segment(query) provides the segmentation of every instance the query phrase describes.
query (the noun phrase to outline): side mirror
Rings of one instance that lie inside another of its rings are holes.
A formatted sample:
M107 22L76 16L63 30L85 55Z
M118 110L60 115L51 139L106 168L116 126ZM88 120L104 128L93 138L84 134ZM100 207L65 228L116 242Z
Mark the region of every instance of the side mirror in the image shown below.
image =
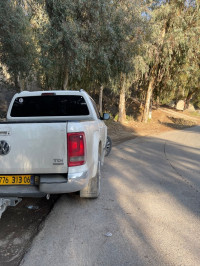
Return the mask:
M109 120L110 119L110 115L107 113L103 113L102 121L103 120Z

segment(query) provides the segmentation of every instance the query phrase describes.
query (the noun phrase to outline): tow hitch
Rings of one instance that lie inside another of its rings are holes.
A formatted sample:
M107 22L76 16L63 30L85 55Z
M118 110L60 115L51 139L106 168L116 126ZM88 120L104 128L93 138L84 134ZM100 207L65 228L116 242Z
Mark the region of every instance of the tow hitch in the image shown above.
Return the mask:
M6 209L8 206L15 206L20 202L21 202L22 199L20 198L11 197L9 198L0 198L0 219L3 213Z

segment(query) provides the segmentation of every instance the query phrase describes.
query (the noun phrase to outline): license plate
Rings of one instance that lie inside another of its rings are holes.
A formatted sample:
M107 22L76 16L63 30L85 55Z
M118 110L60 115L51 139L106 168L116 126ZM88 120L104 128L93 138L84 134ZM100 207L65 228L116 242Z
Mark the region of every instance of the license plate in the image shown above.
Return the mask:
M11 176L12 175L7 176L9 175L2 176L4 175L0 175L0 185L30 185L34 183L34 177L30 175L13 175Z

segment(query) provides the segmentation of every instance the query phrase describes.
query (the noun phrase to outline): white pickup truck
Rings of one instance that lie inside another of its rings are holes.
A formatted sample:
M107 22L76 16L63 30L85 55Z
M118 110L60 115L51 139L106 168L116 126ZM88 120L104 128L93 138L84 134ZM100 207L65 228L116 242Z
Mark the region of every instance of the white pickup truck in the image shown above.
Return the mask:
M7 122L0 122L0 217L7 206L15 206L24 197L43 197L52 194L66 193L80 191L80 197L93 198L98 197L100 190L100 168L104 160L104 155L107 136L107 128L103 121L109 119L109 114L104 114L101 118L93 100L84 90L79 91L42 91L30 92L26 91L16 94L13 98L10 104L7 115Z

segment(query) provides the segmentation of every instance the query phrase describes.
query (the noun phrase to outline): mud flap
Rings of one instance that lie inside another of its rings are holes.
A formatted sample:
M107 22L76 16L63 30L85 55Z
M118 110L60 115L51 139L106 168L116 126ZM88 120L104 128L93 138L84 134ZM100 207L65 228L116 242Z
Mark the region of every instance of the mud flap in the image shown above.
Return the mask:
M100 182L101 176L100 167L101 169L100 165L101 163L99 160L98 165L98 167L96 176L90 179L88 184L85 188L80 191L80 197L87 198L97 198L99 196L100 192Z

